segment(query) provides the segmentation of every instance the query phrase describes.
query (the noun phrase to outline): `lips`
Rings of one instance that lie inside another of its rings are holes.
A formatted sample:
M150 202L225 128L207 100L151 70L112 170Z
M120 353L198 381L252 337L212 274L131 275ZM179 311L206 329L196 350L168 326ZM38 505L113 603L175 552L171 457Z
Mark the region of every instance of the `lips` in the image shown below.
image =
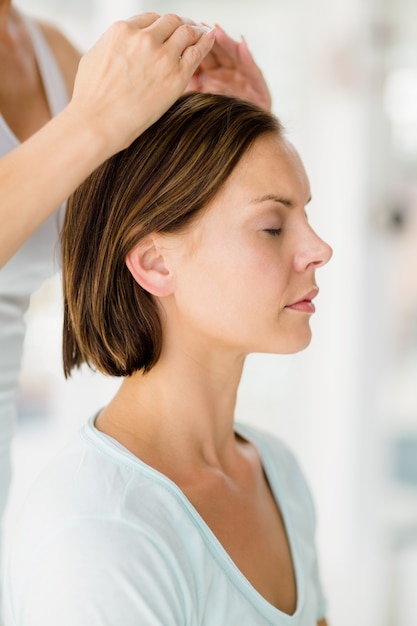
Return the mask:
M296 311L307 313L315 313L315 306L312 300L317 296L319 291L318 288L314 288L304 295L292 303L286 306L286 308Z

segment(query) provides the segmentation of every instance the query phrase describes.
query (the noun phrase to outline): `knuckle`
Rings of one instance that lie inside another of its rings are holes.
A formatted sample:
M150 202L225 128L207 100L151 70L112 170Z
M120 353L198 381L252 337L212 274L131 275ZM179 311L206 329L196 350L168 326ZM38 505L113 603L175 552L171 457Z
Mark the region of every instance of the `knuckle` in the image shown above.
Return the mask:
M191 46L187 51L188 62L192 65L199 65L203 57L201 50L197 47L195 46Z
M119 20L115 22L110 26L110 31L112 32L113 36L117 38L119 37L123 38L124 37L129 33L132 28L132 26L128 21L124 20Z
M149 52L154 49L155 44L154 37L153 33L151 31L143 30L140 34L142 47L145 52Z
M186 42L193 43L197 41L197 40L201 35L201 31L198 30L195 26L188 24L184 24L180 27L179 31L180 30L182 34L182 36Z
M176 28L182 24L182 22L181 18L177 15L173 13L168 13L163 16L166 21L173 27Z

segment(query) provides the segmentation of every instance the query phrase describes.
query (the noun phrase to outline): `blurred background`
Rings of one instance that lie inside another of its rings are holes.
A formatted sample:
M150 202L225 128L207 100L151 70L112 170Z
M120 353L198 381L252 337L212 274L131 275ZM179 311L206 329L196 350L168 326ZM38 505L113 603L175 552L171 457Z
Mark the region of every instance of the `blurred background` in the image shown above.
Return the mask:
M235 38L244 35L272 90L274 109L305 162L314 198L308 209L313 227L335 248L332 262L317 274L321 290L313 323L313 342L307 351L290 357L254 355L248 359L238 404L237 419L267 429L284 439L296 453L309 480L317 505L319 549L323 582L328 598L328 617L330 626L414 626L417 622L417 3L413 0L259 0L255 3L218 0L117 0L19 0L17 8L55 24L82 50L86 50L112 21L145 11L176 12L210 24L218 23ZM66 383L61 368L61 302L59 277L48 282L33 298L27 318L28 329L19 401L19 417L13 451L14 477L6 521L6 536L33 479L61 444L112 396L119 382L83 370Z

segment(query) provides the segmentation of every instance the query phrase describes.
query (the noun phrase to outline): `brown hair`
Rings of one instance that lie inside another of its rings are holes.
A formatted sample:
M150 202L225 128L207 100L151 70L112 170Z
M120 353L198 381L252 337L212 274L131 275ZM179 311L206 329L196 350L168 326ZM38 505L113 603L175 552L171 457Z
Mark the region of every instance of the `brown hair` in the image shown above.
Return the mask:
M153 296L136 283L125 264L126 255L140 239L153 232L172 232L184 228L219 191L242 156L258 137L266 133L282 133L280 122L271 114L247 102L219 95L192 93L180 98L162 117L127 148L105 162L75 192L69 202L62 234L64 301L63 354L65 376L84 363L110 375L127 376L138 370L149 371L158 360L162 342L162 331L157 307Z

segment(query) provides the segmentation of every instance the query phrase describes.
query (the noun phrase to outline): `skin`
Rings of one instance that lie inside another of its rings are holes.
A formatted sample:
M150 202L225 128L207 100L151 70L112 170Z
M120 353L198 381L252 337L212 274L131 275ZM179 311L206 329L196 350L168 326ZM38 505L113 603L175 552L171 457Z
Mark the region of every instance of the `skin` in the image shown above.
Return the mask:
M331 258L331 249L313 231L306 218L305 206L310 197L309 183L301 161L292 145L275 135L268 135L258 140L237 166L222 190L193 224L180 234L163 235L155 233L142 241L129 253L126 262L136 281L155 296L160 304L164 326L162 355L154 368L145 375L137 373L125 380L116 396L97 418L96 426L119 441L141 459L176 482L209 526L244 575L269 602L291 615L295 610L297 596L292 559L280 511L273 499L256 450L251 444L235 435L233 427L237 391L246 355L252 352L291 353L305 348L310 340L311 304L293 305L316 288L315 272ZM273 583L277 571L281 572L279 589ZM266 196L275 198L258 201Z
M188 88L213 91L248 98L262 106L270 106L269 90L244 41L236 43L219 28L219 42L215 42L217 32L174 15L160 16L154 13L147 13L112 25L82 59L77 71L79 54L59 32L50 25L40 24L62 70L72 102L52 121L29 37L21 17L8 0L0 0L0 67L2 74L0 89L0 111L18 138L25 142L0 160L0 222L0 269L29 236L41 225L93 170L114 153L126 147L153 122Z
M37 65L30 37L23 19L19 12L10 6L10 2L2 2L0 6L0 66L2 77L0 88L0 110L9 127L20 141L24 141L50 120L51 116L40 74ZM63 75L66 88L69 98L72 92L74 79L80 58L80 54L58 30L47 24L38 23L45 37L51 48Z

